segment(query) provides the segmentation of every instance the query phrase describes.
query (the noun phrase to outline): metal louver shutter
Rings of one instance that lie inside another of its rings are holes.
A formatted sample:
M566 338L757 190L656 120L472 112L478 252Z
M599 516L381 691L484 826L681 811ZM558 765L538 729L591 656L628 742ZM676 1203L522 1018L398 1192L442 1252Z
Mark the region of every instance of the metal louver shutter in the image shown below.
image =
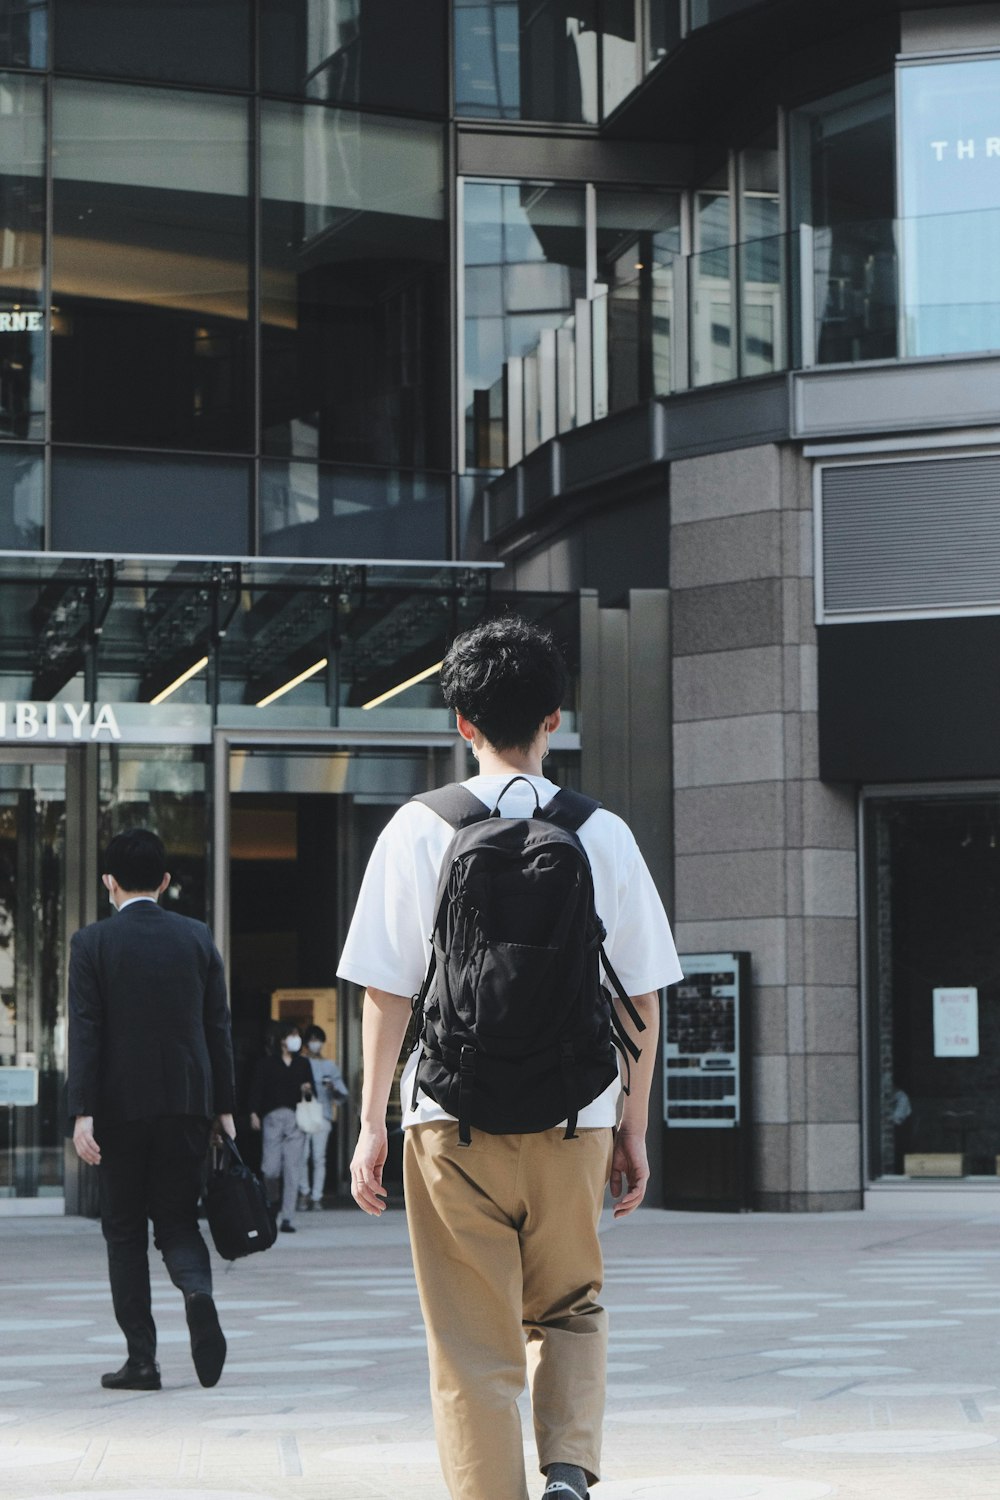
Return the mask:
M959 458L826 466L822 471L822 595L824 620L860 616L975 611L994 606L1000 611L1000 453Z

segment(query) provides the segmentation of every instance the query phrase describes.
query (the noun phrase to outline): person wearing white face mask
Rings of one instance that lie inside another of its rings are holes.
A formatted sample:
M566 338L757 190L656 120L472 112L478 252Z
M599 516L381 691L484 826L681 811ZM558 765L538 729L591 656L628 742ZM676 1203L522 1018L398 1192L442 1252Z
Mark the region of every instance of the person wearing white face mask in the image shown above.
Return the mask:
M334 1110L350 1096L339 1068L334 1061L321 1055L327 1036L320 1026L313 1024L307 1028L304 1039L313 1076L315 1094L323 1108L324 1124L305 1138L299 1208L310 1210L322 1208L328 1146L333 1124Z
M302 1040L298 1027L293 1023L283 1023L277 1034L281 1049L261 1059L253 1077L248 1100L251 1127L263 1133L261 1172L272 1204L280 1200L280 1231L294 1234L295 1228L291 1221L295 1213L306 1138L296 1121L296 1106L301 1100L313 1098L313 1074L308 1062L301 1054Z

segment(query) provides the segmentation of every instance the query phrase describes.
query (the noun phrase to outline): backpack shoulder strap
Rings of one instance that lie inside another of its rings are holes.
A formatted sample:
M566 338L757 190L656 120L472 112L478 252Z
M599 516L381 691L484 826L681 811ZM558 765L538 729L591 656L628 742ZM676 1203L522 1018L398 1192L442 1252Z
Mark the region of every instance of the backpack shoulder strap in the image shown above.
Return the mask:
M456 830L486 819L489 815L489 810L481 800L459 783L453 783L443 787L415 795L411 800L424 804Z
M598 801L578 792L562 788L557 793L541 811L539 815L547 821L571 832L576 832L602 804Z

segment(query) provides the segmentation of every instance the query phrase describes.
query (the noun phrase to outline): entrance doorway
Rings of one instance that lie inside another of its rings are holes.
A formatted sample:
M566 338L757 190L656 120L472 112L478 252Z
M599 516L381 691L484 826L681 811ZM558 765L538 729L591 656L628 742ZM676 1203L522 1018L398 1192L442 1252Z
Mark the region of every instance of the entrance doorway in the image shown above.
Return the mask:
M66 761L64 752L54 750L30 756L0 751L0 1205L15 1200L50 1198L54 1211L61 1211L63 1191L63 1127L62 1079L65 1066L66 1020L64 987L66 827Z
M215 931L227 958L237 1075L239 1149L256 1165L261 1138L248 1127L247 1095L256 1066L273 1040L276 1021L319 1025L327 1035L322 1054L338 1063L351 1095L337 1112L327 1150L326 1201L346 1192L361 1089L361 990L337 981L337 963L367 861L381 831L397 807L414 794L446 780L453 774L454 738L435 734L419 740L410 734L400 743L388 738L373 742L320 741L278 735L264 742L230 742L216 751L217 786L225 773L217 815L219 842L227 857L217 862ZM400 1150L391 1151L386 1177L391 1184L400 1174Z

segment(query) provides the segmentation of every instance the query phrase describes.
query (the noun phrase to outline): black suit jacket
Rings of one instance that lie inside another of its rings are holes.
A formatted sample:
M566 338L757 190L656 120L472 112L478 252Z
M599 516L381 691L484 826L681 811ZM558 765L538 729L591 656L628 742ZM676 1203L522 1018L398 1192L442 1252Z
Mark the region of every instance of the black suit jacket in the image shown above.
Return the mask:
M206 925L141 899L112 917L85 927L73 936L70 949L68 1107L70 1116L92 1115L99 1121L115 1123L167 1115L211 1116L233 1111L235 1094L231 1032L222 961Z

